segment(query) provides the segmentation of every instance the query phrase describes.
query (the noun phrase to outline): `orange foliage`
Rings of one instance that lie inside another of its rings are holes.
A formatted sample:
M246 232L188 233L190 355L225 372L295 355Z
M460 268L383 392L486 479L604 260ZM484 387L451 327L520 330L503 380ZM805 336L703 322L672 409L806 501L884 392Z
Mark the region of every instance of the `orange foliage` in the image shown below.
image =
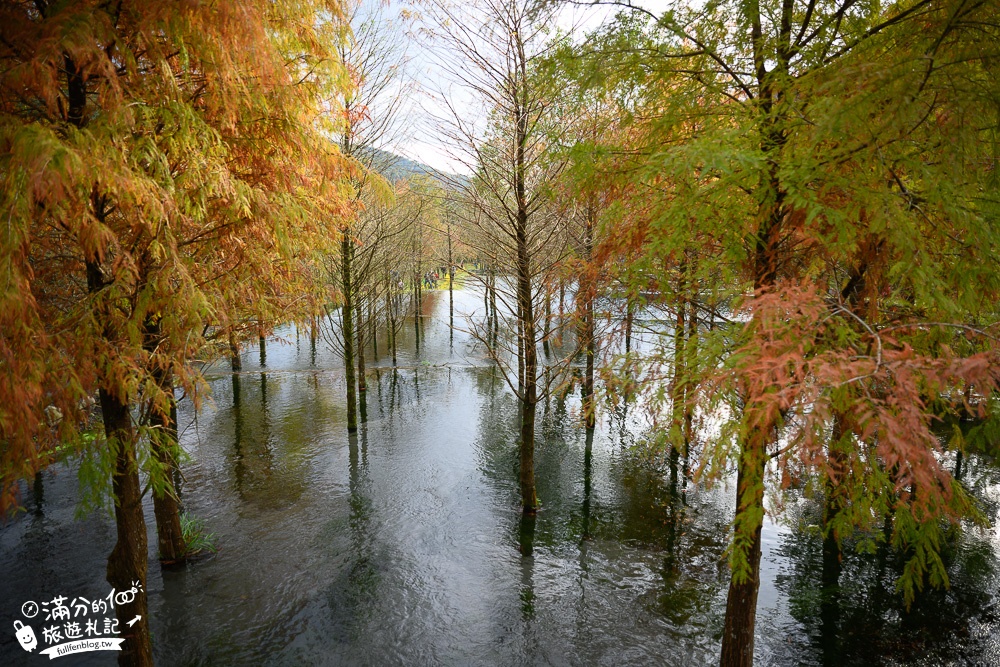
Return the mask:
M938 456L943 448L933 428L937 419L930 403L941 396L953 396L966 414L985 417L988 397L1000 387L1000 350L984 333L967 330L988 345L980 352L963 356L944 343L921 351L913 346L912 335L938 326L915 322L877 327L859 318L842 303L825 297L812 286L785 282L752 298L746 305L753 336L733 355L736 361L717 382L735 386L746 399L744 419L747 429L781 425L781 447L768 453L785 467L792 457L807 468L823 472L835 484L843 483L844 468L829 463L830 425L836 416L861 446L852 450L853 465L879 466L888 472L901 501L919 518L945 514L952 494L951 477Z
M81 401L101 386L120 399L164 406L166 398L153 380L156 369L169 370L190 395L197 396L198 374L186 364L204 347L206 333L234 324L248 310L272 323L318 307L324 296L313 290L315 257L338 238L339 223L351 210L341 190L348 168L316 122L323 98L347 82L333 48L344 36L338 2L138 2L4 3L0 8L0 167L2 209L6 212L0 260L0 515L12 505L16 479L31 475L50 460L56 441L75 442L89 405ZM42 416L51 404L65 416L55 429Z

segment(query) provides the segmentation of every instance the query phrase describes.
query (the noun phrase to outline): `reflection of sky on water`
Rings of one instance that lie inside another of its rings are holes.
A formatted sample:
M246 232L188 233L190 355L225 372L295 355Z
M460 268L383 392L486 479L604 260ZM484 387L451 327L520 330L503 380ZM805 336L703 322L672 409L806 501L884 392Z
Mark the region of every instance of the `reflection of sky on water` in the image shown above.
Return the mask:
M591 440L579 426L579 392L541 402L536 465L543 510L530 526L521 522L517 504L516 402L467 335L448 331L447 292L429 292L420 355L415 353L412 320L403 327L397 372L383 359L369 363L368 420L353 437L346 435L342 365L320 339L314 356L308 336L283 329L284 344L269 340L264 368L253 344L244 353L244 373L234 378L223 363L214 368L212 403L197 418L181 403L182 443L190 458L183 466L182 501L218 537L219 554L181 571L161 573L156 561L150 562L150 611L158 664L371 664L456 665L493 664L713 664L717 657L728 579L723 552L734 496L733 484L686 490L687 505L672 501L668 478L633 462L629 450L646 421L637 406L602 402L599 428ZM85 594L103 590L105 559L114 541L113 526L105 516L74 522L75 470L59 465L42 474L41 501L25 486L27 512L0 530L0 600L0 624L10 625L23 599ZM816 539L767 521L764 533L757 650L759 664L823 664L812 595L816 580ZM932 656L955 654L988 661L991 595L996 588L995 561L1000 535L993 529L984 535L989 558L960 561L948 619L966 627L968 636L935 640L924 616L900 626L890 603L885 607L883 633L870 642L865 627L876 627L863 600L874 599L870 562L856 560L844 566L860 602L845 607L845 641L860 635L877 649L903 656L907 648L893 638L903 631L931 637ZM21 651L11 633L0 633L0 664L18 664ZM457 292L456 303L472 311L481 300L474 292ZM115 656L93 654L77 664L111 665Z

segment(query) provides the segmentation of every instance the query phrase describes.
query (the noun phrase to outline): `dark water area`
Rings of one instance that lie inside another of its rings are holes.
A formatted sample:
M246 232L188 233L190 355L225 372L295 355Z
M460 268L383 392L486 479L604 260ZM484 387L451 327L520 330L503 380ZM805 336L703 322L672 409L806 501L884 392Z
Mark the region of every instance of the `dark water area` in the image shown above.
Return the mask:
M243 355L243 374L231 375L223 363L207 369L213 397L197 416L185 400L180 406L184 508L216 536L218 554L175 571L162 571L152 552L147 589L156 663L160 665L706 665L717 663L728 579L725 552L734 499L733 484L673 489L668 476L633 453L647 426L641 406L621 402L602 405L598 428L589 434L580 424L579 391L541 403L536 465L542 510L534 520L521 517L518 505L516 434L517 405L504 381L466 333L449 329L448 292L428 292L418 352L412 320L403 327L396 370L381 339L378 360L370 360L364 423L355 434L347 434L342 365L328 346L288 327L260 353L252 346ZM765 522L756 655L760 665L1000 665L998 602L1000 537L995 529L966 532L956 543L949 560L950 590L927 593L907 612L893 586L899 568L891 553L864 555L845 551L838 595L824 593L822 547L810 500L791 504L785 520ZM53 466L21 491L25 511L0 528L0 655L0 665L44 665L48 658L24 653L13 636L23 601L106 594L105 561L115 541L113 522L103 513L75 519L78 492L74 462ZM990 471L970 459L967 480L983 480L976 493L987 500L1000 497ZM60 665L112 665L116 654L105 652L58 658ZM483 301L472 289L456 292L456 326ZM155 549L151 502L146 502L151 549Z

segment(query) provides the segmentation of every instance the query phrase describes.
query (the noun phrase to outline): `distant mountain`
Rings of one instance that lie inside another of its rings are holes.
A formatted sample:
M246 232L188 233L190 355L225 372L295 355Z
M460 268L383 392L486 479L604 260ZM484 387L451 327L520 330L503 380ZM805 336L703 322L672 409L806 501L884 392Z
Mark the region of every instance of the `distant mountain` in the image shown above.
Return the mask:
M372 167L388 179L393 181L408 178L415 175L426 175L433 176L434 170L427 165L387 151L375 149Z
M467 179L462 176L438 171L423 163L380 149L370 149L372 154L371 167L390 181L403 180L417 175L430 177L438 181L444 188L450 188L458 184L464 184Z

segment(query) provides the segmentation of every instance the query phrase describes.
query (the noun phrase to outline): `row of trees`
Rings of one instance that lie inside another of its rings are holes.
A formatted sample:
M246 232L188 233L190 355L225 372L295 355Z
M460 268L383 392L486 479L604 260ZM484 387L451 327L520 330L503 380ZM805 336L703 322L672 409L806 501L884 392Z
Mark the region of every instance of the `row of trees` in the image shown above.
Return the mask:
M487 316L469 325L518 398L521 507L529 516L540 508L534 481L535 408L539 400L562 384L573 360L583 360L583 423L595 427L597 372L627 395L645 389L674 482L737 477L722 665L751 665L765 495L795 485L823 498L828 578L835 583L840 545L854 534L888 541L909 559L899 586L909 600L925 585L946 583L943 525L978 516L973 500L944 466L949 454L932 428L944 416L986 418L996 389L997 242L998 12L993 0L909 0L887 7L841 2L717 2L653 14L624 2L617 20L583 40L557 30L558 6L507 0L458 5L430 0L419 5L429 35L447 46L441 69L486 112L474 120L458 102L447 108L450 145L459 148L472 176L453 179L448 190L429 178L390 185L380 146L390 143L409 88L399 77L407 58L378 8L309 1L160 8L156 3L49 3L38 0L0 7L3 210L10 210L0 253L5 285L0 295L0 512L13 503L14 483L50 462L58 442L78 443L85 478L111 481L119 540L109 560L108 579L117 589L145 583L146 540L140 471L148 472L155 501L161 557L175 561L185 553L170 478L179 458L174 412L176 390L198 402L201 381L190 360L229 351L237 368L240 343L287 321L311 322L345 357L349 430L364 419L365 354L383 329L394 360L404 312L414 310L418 344L423 274L475 258ZM151 663L144 595L119 611L123 624L138 614L122 664ZM641 360L631 353L633 328L654 308L670 312L658 349ZM94 444L80 437L90 394L99 393L105 435ZM601 349L622 351L620 363L600 363ZM957 435L945 447L960 451L966 443Z
M137 586L141 594L116 610L126 635L120 664L149 665L152 660L145 592L147 545L140 474L147 475L154 496L161 559L181 560L186 554L171 480L179 455L176 437L176 392L198 403L202 380L189 361L227 349L237 352L242 339L265 335L276 323L317 317L333 296L325 286L323 263L357 208L348 185L364 178L364 168L328 140L351 114L338 100L354 86L339 52L350 36L341 3L307 0L284 3L47 2L5 2L0 9L0 200L5 213L0 256L0 515L15 503L16 479L33 475L54 458L58 444L74 446L83 461L82 479L100 492L110 483L118 539L108 561L108 582L119 591ZM83 437L93 393L98 393L104 434L96 439Z
M345 119L335 135L341 152L366 168L348 183L349 196L356 205L336 253L328 256L326 277L338 298L325 310L329 326L320 328L326 343L344 359L347 390L347 424L352 432L364 421L366 384L365 350L370 347L377 357L381 330L394 366L397 362L397 342L405 315L413 313L416 345L420 346L424 277L445 270L450 294L456 267L462 264L469 254L460 234L457 207L440 175L423 174L406 167L399 158L382 147L395 145L413 133L405 118L413 111L415 90L410 75L410 58L403 25L390 16L387 6L351 3L346 16L355 38L341 47L338 55L349 71L352 85L343 91L337 101Z
M860 536L890 543L907 561L898 585L908 603L924 586L948 584L942 554L948 527L982 519L974 501L946 465L968 445L959 433L943 442L936 426L948 419L988 419L1000 376L996 341L998 270L997 129L1000 125L997 4L988 0L914 0L885 6L840 2L716 2L692 8L680 3L659 15L623 2L617 20L582 41L563 36L554 27L558 8L509 0L485 0L472 7L426 2L431 31L450 47L441 66L488 111L476 122L453 105L450 142L462 148L473 178L460 185L466 240L488 267L483 289L499 296L509 325L506 345L489 318L475 332L497 362L520 402L521 495L525 514L538 510L533 473L535 403L553 383L553 370L581 352L586 360L584 418L591 427L598 318L622 334L628 350L637 311L657 306L673 312L659 352L641 369L627 353L615 386L631 391L642 372L673 477L693 475L702 482L735 475L737 495L729 560L731 575L720 664L751 665L766 495L795 487L822 499L826 582L836 584L843 541ZM549 350L553 285L572 283L577 336L568 354L541 364L538 349Z
M652 118L642 145L641 177L661 189L643 233L659 256L674 260L680 308L696 315L710 273L721 274L740 320L704 340L700 374L682 353L674 385L700 384L704 392L684 400L724 409L731 417L720 438L706 442L702 457L707 470L720 473L735 462L738 494L730 559L732 574L722 646L723 665L751 665L765 492L778 479L767 476L769 463L787 479L810 480L825 499L824 532L829 565L837 567L839 544L854 533L881 534L908 559L899 587L908 601L926 584L946 584L947 576L940 554L944 525L978 515L965 489L951 478L934 424L947 415L986 417L997 386L996 309L996 86L992 83L998 24L995 3L916 2L878 8L782 2L772 6L726 5L660 16L644 43L663 56L654 62L669 93L649 91L643 110Z

